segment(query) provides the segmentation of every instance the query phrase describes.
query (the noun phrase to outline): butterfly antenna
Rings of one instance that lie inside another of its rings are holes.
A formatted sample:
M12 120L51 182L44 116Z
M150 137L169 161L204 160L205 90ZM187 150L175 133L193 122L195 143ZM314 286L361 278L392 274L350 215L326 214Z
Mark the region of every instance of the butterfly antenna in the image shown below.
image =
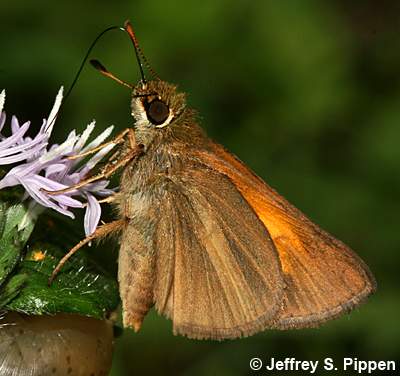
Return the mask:
M102 31L95 39L90 46L72 82L66 94L63 99L63 105L64 107L66 101L68 98L78 79L90 54L93 49L101 37L105 34L112 30L117 30L125 31L125 29L121 27L117 26L112 26ZM61 106L58 111L54 115L52 119L48 119L47 126L46 124L46 129L50 128L54 123L61 110Z
M132 26L129 20L127 20L124 24L124 29L128 34L134 46L135 52L139 67L140 72L142 79L143 84L146 84L146 80L144 74L143 67L143 63L141 62L144 62L147 68L150 72L152 76L160 80L159 76L158 75L153 69L148 62L141 48L140 47Z
M99 34L92 43L89 48L77 72L73 81L66 94L64 98L64 103L70 94L76 83L83 69L85 64L88 59L90 54L97 43L102 36L108 32L112 30L118 30L125 31L125 29L121 27L117 26L113 26L106 29Z
M94 59L90 60L91 65L103 75L107 77L112 79L118 83L131 89L133 89L133 85L130 84L120 79L113 74L104 67L98 60Z

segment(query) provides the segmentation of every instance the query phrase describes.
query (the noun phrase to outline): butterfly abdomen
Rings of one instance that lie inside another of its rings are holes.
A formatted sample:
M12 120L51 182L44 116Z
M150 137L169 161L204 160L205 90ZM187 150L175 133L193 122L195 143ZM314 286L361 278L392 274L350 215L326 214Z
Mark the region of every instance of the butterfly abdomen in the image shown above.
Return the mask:
M121 248L119 252L119 286L123 309L123 322L125 327L131 327L137 332L140 328L143 320L147 313L154 303L154 281L156 277L156 252L153 243L155 223L162 212L157 204L159 195L162 194L165 184L168 179L168 169L170 165L168 158L164 158L150 150L139 160L125 170L121 181L120 190L119 211L121 216L126 219L127 225L123 232L121 242Z
M132 327L136 332L140 329L143 319L153 304L154 265L154 255L151 248L148 245L143 234L139 232L135 224L129 223L122 236L121 248L119 254L119 267L118 272L120 293L123 306L123 322L125 327Z

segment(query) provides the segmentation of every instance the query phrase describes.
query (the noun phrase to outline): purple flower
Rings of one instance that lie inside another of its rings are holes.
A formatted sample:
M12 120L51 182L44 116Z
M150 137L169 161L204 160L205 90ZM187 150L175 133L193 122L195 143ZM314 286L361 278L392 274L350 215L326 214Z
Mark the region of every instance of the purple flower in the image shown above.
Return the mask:
M26 189L26 197L30 196L37 203L44 207L51 208L63 214L75 218L70 208L81 208L86 207L84 226L86 235L93 233L97 227L101 214L101 208L97 196L103 197L113 194L115 190L107 188L109 182L105 180L97 181L70 192L54 195L49 195L41 189L52 191L63 189L75 184L82 180L87 174L116 144L112 144L95 153L84 165L81 158L72 160L67 157L82 153L99 145L111 134L113 127L109 127L93 140L87 144L89 138L95 126L95 122L90 123L82 134L71 131L64 143L50 145L49 140L62 100L63 88L60 88L53 107L47 119L44 119L38 134L32 139L24 136L30 127L30 121L20 125L18 120L14 115L11 120L11 136L5 137L0 134L0 165L19 163L9 171L5 177L0 180L0 189L21 184ZM0 133L5 123L7 117L3 111L5 99L5 91L0 92ZM83 202L76 198L84 199Z

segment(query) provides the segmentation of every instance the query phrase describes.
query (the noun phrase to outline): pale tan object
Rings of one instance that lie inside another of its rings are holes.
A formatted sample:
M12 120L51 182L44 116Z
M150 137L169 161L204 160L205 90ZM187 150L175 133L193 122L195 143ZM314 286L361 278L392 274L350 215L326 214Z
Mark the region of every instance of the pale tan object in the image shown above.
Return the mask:
M0 320L0 376L107 376L111 367L113 344L113 326L111 322L70 314L59 314L52 316L29 316L13 312L4 315Z

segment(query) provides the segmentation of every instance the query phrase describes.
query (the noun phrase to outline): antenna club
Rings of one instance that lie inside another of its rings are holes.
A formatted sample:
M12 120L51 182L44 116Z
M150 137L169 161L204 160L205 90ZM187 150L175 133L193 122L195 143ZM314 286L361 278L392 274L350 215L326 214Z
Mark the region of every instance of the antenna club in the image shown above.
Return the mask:
M104 71L103 72L107 71L107 70L99 61L95 59L91 59L90 62L91 65L96 69L100 71Z
M124 24L124 28L125 30L131 38L132 41L135 47L135 48L140 50L139 44L136 37L133 27L129 20L126 20Z
M128 19L124 24L124 29L129 36L133 44L135 50L135 54L137 59L138 64L143 83L146 83L146 81L143 70L143 63L141 62L144 62L146 66L154 78L160 80L159 76L157 75L148 62L144 54L139 45L139 43L134 32L132 25Z

